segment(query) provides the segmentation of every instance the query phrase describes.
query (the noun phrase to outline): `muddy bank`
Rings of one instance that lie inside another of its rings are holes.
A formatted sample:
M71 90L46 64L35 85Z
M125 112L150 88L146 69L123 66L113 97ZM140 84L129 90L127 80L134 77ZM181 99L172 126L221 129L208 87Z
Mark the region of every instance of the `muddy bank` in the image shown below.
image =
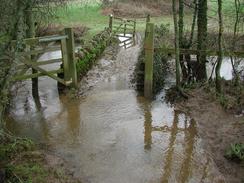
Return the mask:
M124 1L117 1L115 2L111 1L105 4L103 8L103 12L102 13L106 15L113 14L117 16L124 17L143 18L147 16L149 14L154 17L165 15L172 15L172 7L171 3L173 3L169 0L155 1L150 1L146 0L142 1L134 0L136 1L130 1L126 0ZM185 9L186 13L192 12L191 11L191 9L186 6Z
M55 155L51 152L49 152L43 148L38 147L34 142L29 139L25 138L19 138L1 130L0 131L0 142L1 140L0 149L0 183L15 182L24 182L43 183L47 182L58 183L79 183L81 182L74 178L71 169L66 165L67 163L62 158Z
M229 161L224 156L226 150L230 145L232 143L239 143L244 142L244 119L243 115L236 116L225 111L221 105L217 102L212 100L212 96L208 93L202 88L196 89L190 92L191 96L189 100L181 102L176 103L176 108L189 114L193 118L197 121L199 136L202 138L204 147L211 156L222 174L225 176L226 182L233 183L240 183L244 182L244 165Z

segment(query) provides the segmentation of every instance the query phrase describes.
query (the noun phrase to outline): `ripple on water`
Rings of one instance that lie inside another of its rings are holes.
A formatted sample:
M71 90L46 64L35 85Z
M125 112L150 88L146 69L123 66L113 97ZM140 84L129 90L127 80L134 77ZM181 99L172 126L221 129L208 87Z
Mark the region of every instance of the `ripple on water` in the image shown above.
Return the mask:
M7 119L8 128L17 135L32 137L37 141L47 143L59 155L65 159L68 163L74 167L75 175L85 182L102 183L135 183L150 182L154 183L169 182L216 182L219 173L210 157L202 148L201 141L198 136L196 122L187 115L176 110L161 99L164 94L164 90L154 101L149 101L138 95L128 84L128 77L125 73L133 66L133 63L126 69L123 64L128 62L128 57L132 57L136 59L135 53L133 50L123 50L117 64L121 64L123 69L122 73L109 72L108 76L114 79L108 80L100 78L99 81L87 95L81 99L71 99L65 96L58 96L55 86L55 82L47 84L47 80L41 81L40 94L41 103L43 110L37 110L35 103L28 92L24 95L17 95L13 101L15 105L10 108L10 112ZM24 110L26 103L31 109L29 113ZM102 64L101 67L107 67L107 64ZM126 57L121 57L126 53ZM30 88L30 84L26 89ZM29 122L25 122L27 118Z

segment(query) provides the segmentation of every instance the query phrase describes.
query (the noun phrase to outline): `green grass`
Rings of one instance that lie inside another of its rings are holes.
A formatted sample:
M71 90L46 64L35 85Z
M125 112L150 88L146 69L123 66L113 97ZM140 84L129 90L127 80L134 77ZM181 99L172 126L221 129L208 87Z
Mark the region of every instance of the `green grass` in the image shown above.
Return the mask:
M53 23L59 24L66 27L71 26L83 25L89 28L89 32L85 35L84 39L90 39L96 34L101 31L106 27L108 27L109 17L102 14L102 9L101 4L99 0L90 0L86 3L76 2L72 2L68 4L64 7L57 7L56 11L56 18L52 20L52 24ZM223 13L225 18L224 20L225 28L225 32L231 32L233 29L234 0L223 0ZM215 25L218 23L217 8L217 1L209 1L209 16L213 18L208 19L210 25L209 30L216 31L218 27ZM170 30L173 33L173 24L172 15L156 17L151 18L151 22L155 23L157 25L162 24L169 24ZM137 19L136 31L140 32L144 32L146 24L144 19ZM190 30L192 21L192 15L188 13L185 17L185 31Z
M85 36L89 38L91 37L100 31L104 30L105 27L108 26L108 17L103 15L102 14L101 10L102 12L101 6L99 3L84 5L80 3L70 3L65 7L61 7L57 8L56 13L56 17L58 18L53 20L53 23L57 23L66 26L80 25L84 25L89 28L89 30L88 35Z
M222 5L222 11L224 22L224 26L225 32L232 32L235 20L236 13L235 12L235 1L233 0L223 0ZM217 1L209 1L209 10L208 14L211 18L210 21L217 25L218 23L218 5ZM242 2L241 7L241 12L243 15L244 11L244 5ZM243 32L243 24L240 23L240 31ZM217 28L218 28L218 26L214 26Z
M97 3L98 4L90 4L86 6L76 3L70 3L65 7L60 7L56 9L56 18L52 20L52 23L56 23L65 26L84 25L89 28L88 34L84 37L88 39L89 39L97 33L101 31L106 27L108 27L109 17L102 14L102 9L101 4ZM151 18L151 22L155 23L157 25L164 23L165 24L169 24L173 31L173 25L172 16L161 16L159 17L155 17ZM145 18L143 19L137 19L136 31L141 32L145 31L146 22ZM186 16L187 18L187 22L191 23L190 22L190 16Z
M108 27L109 19L109 17L102 14L102 10L101 3L98 2L100 1L90 0L90 2L84 5L85 4L79 3L70 3L65 7L58 7L55 12L55 17L57 17L50 22L58 24L65 26L84 25L89 28L88 34L84 37L88 39L90 38L97 33L101 31L106 27ZM152 22L158 25L162 23L166 24L169 23L173 26L172 21L172 16L164 16L160 17L155 17L151 18L151 22ZM141 32L145 31L145 25L146 27L145 19L137 19L137 31Z

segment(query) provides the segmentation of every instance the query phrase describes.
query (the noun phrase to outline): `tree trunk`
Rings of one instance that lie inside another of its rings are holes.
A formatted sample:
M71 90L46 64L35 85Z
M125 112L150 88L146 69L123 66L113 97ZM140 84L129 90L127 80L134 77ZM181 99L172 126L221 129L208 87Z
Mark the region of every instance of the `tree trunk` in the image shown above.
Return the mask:
M179 46L181 49L185 48L186 41L185 43L184 40L184 0L179 0L179 24L178 22L179 26ZM180 54L180 64L182 71L182 80L185 81L187 80L187 69L184 63L184 54Z
M179 35L177 19L176 2L176 0L172 0L172 4L173 16L174 21L175 37L175 54L176 70L176 87L179 88L180 88L180 59L179 42Z
M33 14L32 9L32 2L30 2L32 1L28 2L25 14L26 16L26 22L27 26L26 37L29 38L34 38L35 36L35 30ZM39 98L38 89L38 78L32 78L32 94L34 98ZM32 69L32 73L34 74L38 72L34 69ZM35 59L33 58L35 57L31 56L31 60ZM34 48L29 48L32 49Z
M206 66L206 51L207 45L206 41L207 37L207 8L208 10L207 4L207 0L198 0L198 18L197 22L198 28L198 43L197 48L200 52L197 56L198 68L197 77L197 81L204 81L207 79Z
M223 26L222 17L222 0L218 0L218 8L219 24L219 28L218 45L218 60L216 68L216 89L218 93L222 93L222 84L221 80L220 71L222 63L223 56L222 43Z

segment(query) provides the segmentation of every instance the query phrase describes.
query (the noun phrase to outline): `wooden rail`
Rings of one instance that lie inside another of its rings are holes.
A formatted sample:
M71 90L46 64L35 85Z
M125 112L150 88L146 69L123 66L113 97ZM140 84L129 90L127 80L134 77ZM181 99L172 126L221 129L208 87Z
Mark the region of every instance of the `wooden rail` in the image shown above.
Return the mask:
M238 51L223 51L224 56L234 56L242 58L244 58L244 52ZM184 54L194 55L198 55L202 53L204 51L192 49L180 49L180 52ZM175 54L175 49L173 48L154 48L155 51L159 51L163 52L167 54ZM216 56L218 55L218 51L216 50L206 50L206 54L209 56Z
M144 72L145 76L144 81L144 96L147 98L151 98L153 90L152 91L153 85L153 64L154 52L163 52L166 54L170 54L174 55L175 53L175 49L173 48L155 48L154 45L154 24L150 22L150 16L148 16L146 20L147 24L146 25L145 40L144 44L145 56L145 67ZM242 58L244 58L244 52L238 51L225 51L223 52L224 56L232 56ZM184 54L195 55L200 55L203 51L199 50L191 49L180 49L180 53ZM208 56L217 56L219 51L215 50L207 50L203 52L205 52Z
M134 20L126 19L119 17L115 17L112 15L110 15L109 18L109 28L113 36L129 38L128 39L127 41L122 41L124 47L127 48L127 47L125 46L133 44L132 45L136 44L135 43L136 29L136 21ZM131 34L133 36L127 36L127 34ZM131 43L128 43L129 42Z
M39 37L27 39L23 40L23 45L27 48L23 51L16 54L20 63L15 67L18 71L16 76L14 78L16 81L37 78L43 76L47 76L66 86L77 87L77 76L75 58L74 36L72 28L67 28L63 30L63 35L56 35L43 37ZM43 61L38 61L38 59L32 59L41 54L48 52L56 51L60 51L60 49L62 54L62 58L58 59L51 59ZM59 69L48 71L40 67L46 65L52 64L55 63L59 63L63 66ZM59 46L50 46L48 45L43 47L43 44L47 44L51 42L55 42ZM33 69L38 72L30 74L26 72L30 69ZM16 41L12 41L13 50L17 43ZM63 77L58 76L63 72Z

